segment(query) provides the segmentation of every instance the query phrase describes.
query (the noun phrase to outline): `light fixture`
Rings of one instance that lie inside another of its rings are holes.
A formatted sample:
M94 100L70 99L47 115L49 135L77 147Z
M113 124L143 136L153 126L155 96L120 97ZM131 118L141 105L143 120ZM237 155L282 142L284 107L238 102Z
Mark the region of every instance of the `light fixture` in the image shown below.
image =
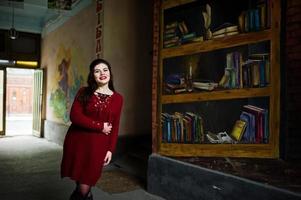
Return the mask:
M12 26L9 31L9 35L10 39L14 40L17 39L18 34L15 28L14 27L14 6L12 2Z
M37 67L38 66L38 62L36 61L16 61L17 66L18 65L22 65L32 67Z

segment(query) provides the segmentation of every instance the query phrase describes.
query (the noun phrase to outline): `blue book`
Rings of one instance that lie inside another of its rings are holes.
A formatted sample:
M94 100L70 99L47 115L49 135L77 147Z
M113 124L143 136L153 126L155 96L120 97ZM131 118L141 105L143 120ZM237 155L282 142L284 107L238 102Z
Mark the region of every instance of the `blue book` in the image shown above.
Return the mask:
M260 29L260 20L259 9L254 9L253 11L254 15L253 13L254 21L254 31L259 31Z
M168 128L167 117L168 119L167 113L161 113L161 117L162 133L162 140L163 142L167 142L167 138Z
M255 136L256 132L255 127L255 116L253 114L243 111L240 116L240 119L247 122L247 126L245 132L245 133L242 137L242 142L249 143L255 143Z
M176 129L177 127L176 136L176 142L180 142L181 134L181 127L179 119L176 119Z
M168 75L165 81L167 84L178 84L176 85L184 84L185 82L185 78L184 74L172 74Z
M171 142L171 134L172 128L171 123L171 119L169 116L167 119L167 142Z

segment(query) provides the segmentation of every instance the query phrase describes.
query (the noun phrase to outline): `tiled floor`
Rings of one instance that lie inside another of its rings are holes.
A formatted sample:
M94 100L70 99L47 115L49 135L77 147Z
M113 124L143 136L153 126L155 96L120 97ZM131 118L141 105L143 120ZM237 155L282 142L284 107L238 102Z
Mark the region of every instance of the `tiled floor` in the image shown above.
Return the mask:
M59 170L62 153L62 147L42 139L31 136L18 136L14 137L1 137L0 139L0 200L7 200L67 200L74 187L74 183L67 179L61 179ZM142 188L135 189L131 191L112 194L96 187L93 188L94 199L119 200L138 200L142 199L151 200L158 200L162 198L149 194Z

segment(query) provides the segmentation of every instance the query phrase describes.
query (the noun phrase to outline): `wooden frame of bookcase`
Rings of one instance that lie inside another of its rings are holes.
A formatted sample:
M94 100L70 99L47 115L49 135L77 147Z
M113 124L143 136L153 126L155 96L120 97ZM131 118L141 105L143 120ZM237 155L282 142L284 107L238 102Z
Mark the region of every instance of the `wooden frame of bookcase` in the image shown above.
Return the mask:
M154 20L159 19L160 33L158 29L154 29L154 45L158 51L154 53L153 66L153 87L156 82L153 93L153 118L152 122L153 146L153 152L168 156L192 156L225 157L247 157L270 158L275 158L279 157L279 141L280 107L280 36L281 4L280 0L271 0L271 28L263 31L246 33L217 39L183 45L178 47L163 49L163 42L157 38L163 35L163 10L178 6L195 1L196 0L166 0L161 3L160 0L156 0L154 8ZM161 143L161 137L160 118L163 104L196 102L218 100L258 97L265 97L269 97L269 122L270 136L268 144L189 144L167 143ZM247 88L195 93L180 94L174 95L162 95L163 59L179 56L205 52L237 46L256 43L270 40L270 48L271 80L269 86L262 88ZM156 76L158 71L159 78Z

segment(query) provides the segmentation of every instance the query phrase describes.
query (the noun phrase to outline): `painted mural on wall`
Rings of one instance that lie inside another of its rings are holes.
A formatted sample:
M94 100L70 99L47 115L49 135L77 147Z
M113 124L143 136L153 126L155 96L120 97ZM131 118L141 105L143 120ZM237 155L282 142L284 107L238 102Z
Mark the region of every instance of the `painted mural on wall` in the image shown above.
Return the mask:
M79 88L83 85L85 81L84 74L85 74L82 69L84 68L79 60L72 58L79 58L75 55L79 55L78 51L70 48L66 48L61 44L57 53L57 58L56 63L57 63L55 75L54 86L51 92L50 99L50 106L52 107L54 115L59 119L66 123L69 122L69 115L72 103Z

